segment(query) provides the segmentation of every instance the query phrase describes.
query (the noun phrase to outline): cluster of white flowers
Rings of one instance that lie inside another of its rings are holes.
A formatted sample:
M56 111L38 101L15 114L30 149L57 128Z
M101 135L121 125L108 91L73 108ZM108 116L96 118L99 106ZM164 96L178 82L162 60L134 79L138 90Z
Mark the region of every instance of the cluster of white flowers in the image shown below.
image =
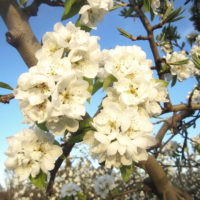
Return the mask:
M103 21L104 15L108 13L109 11L113 6L113 0L87 0L87 2L88 4L83 6L80 10L79 13L81 15L80 19L80 23L83 25L85 25L93 29L95 29L97 23Z
M61 198L74 196L75 197L79 191L80 192L81 192L81 188L79 186L72 182L71 182L67 184L64 184L61 189Z
M114 182L114 178L110 175L107 174L100 176L95 180L94 185L95 183L94 188L97 195L101 196L101 198L105 199L108 194L115 186Z
M13 136L7 138L8 145L8 152L5 153L8 157L5 163L6 167L10 170L14 170L15 175L19 177L21 181L30 177L34 178L39 174L41 169L45 173L46 173L54 168L55 159L57 159L62 153L62 148L57 145L54 145L54 138L51 134L45 133L38 128L34 129L24 129Z
M193 45L191 49L191 54L197 54L195 55L200 56L200 35L197 36L195 41L196 45Z
M55 24L54 28L54 32L48 32L44 35L42 40L43 44L42 48L35 53L38 60L37 65L30 68L29 72L22 74L18 80L18 85L14 92L15 98L19 99L20 108L25 118L24 122L34 124L35 122L40 123L46 122L47 127L56 135L62 135L67 130L75 133L79 126L78 120L81 120L83 115L85 115L85 102L90 96L88 89L89 85L85 78L89 79L93 78L97 75L99 68L100 48L97 42L98 37L88 35L90 34L78 28L70 22L65 27L60 23Z
M153 130L153 126L150 121L150 117L161 113L161 109L158 102L166 102L167 91L162 82L158 81L152 77L152 70L149 68L152 66L152 62L146 59L146 53L137 46L131 46L123 47L118 46L112 50L104 50L104 66L105 74L115 76L117 79L112 88L110 87L106 89L107 96L102 103L103 108L98 115L95 116L92 124L97 131L90 131L84 138L84 142L91 146L90 152L93 158L98 158L100 163L105 162L105 166L109 168L112 166L119 168L123 165L131 165L133 161L137 162L142 160L146 160L148 156L146 149L155 144L155 138L149 133ZM101 76L101 79L106 78Z
M194 89L193 94L191 93L193 92L188 92L188 96L186 98L188 101L190 97L192 94L191 102L191 103L196 104L200 104L200 90L196 89Z
M192 77L196 74L200 72L199 71L195 66L193 62L189 60L188 61L186 64L182 64L181 62L188 59L188 57L186 55L185 51L182 51L178 52L174 52L170 54L167 54L165 58L167 63L170 67L170 73L168 77L170 79L172 74L174 76L176 75L179 81L181 81L181 82L186 79L190 77Z

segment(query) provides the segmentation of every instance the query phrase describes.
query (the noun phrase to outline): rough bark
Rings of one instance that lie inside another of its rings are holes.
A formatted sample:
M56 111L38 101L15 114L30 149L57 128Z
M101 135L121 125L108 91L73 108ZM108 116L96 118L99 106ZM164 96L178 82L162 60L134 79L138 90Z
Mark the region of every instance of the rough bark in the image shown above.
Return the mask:
M152 188L155 188L156 191L154 191L158 198L162 200L192 200L192 199L188 194L188 193L184 191L184 192L177 188L172 185L166 174L163 169L159 164L154 157L149 155L148 160L139 163L139 166L144 169L149 176L152 182Z
M0 0L0 14L2 18L8 29L8 31L6 35L7 42L17 49L27 66L30 67L36 64L37 60L34 55L36 51L40 48L40 45L33 33L31 28L28 22L27 16L24 14L15 0Z

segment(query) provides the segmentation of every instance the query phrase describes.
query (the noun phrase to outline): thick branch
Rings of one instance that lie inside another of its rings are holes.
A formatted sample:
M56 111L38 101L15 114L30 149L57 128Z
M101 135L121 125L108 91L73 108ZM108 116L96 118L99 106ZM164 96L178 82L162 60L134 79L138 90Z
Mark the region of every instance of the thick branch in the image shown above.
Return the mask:
M23 59L29 68L37 63L37 59L34 57L35 53L40 47L40 45L33 33L29 24L26 16L22 11L15 0L0 0L0 14L6 25L8 29L8 33L6 35L8 43L10 44L17 49Z
M192 198L186 193L188 192L183 192L177 188L172 185L169 180L166 174L163 169L159 164L154 157L149 155L148 159L147 161L143 161L139 163L139 166L145 170L148 175L149 175L153 185L152 187L154 187L156 191L157 197L158 195L159 199L168 200L182 200L180 199L188 200L192 200Z
M185 104L181 104L177 105L174 105L169 108L168 109L163 111L163 113L171 112L175 112L187 110L200 110L200 104L189 104L191 105Z

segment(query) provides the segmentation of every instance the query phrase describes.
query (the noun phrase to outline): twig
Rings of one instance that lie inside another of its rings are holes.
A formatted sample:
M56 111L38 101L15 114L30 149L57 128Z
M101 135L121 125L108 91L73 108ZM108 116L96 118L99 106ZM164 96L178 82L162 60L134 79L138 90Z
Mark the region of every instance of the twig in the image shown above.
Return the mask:
M47 186L46 191L47 195L50 196L53 194L53 186L55 179L57 173L64 160L62 156L60 157L56 160L54 169L51 171L50 172L50 179ZM76 143L72 143L71 140L73 140L74 137L82 133L82 131L78 130L77 132L72 134L68 141L68 142L65 143L63 147L63 153L66 159L68 157L71 151L75 144ZM86 113L86 114L83 118L83 120L88 118L90 117L88 113Z
M26 7L22 9L23 11L27 16L29 19L32 16L37 16L38 9L39 7L42 3L45 4L49 5L50 6L56 7L61 6L59 7L64 7L64 2L63 2L60 0L53 1L47 0L34 0L31 5Z
M165 24L165 20L163 19L162 19L159 24L157 24L153 26L152 27L152 31L153 31L159 28L163 28L161 27Z
M14 96L11 92L10 94L4 95L0 95L0 102L6 104L8 104L12 98L13 100L14 98Z
M192 110L186 109L188 110L184 110L177 114L176 115L175 117L172 116L166 120L165 119L165 123L162 126L158 132L156 136L157 143L154 147L154 148L156 147L160 147L161 144L164 137L166 133L170 128L174 128L173 124L176 124L185 118L192 115L195 112Z

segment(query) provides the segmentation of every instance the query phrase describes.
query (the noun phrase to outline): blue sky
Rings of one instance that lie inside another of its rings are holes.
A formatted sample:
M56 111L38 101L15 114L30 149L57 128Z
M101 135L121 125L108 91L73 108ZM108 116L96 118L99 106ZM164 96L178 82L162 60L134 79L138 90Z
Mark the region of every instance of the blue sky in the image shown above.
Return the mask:
M120 35L116 28L116 27L120 27L131 33L134 36L140 35L145 35L145 30L137 20L129 19L124 20L123 18L118 16L119 11L113 11L112 13L108 14L105 18L104 22L99 25L96 31L92 31L92 35L100 36L100 40L99 43L102 49L106 48L107 49L113 48L117 45L137 45L141 46L146 53L148 58L151 59L152 55L150 51L149 46L147 42L141 41L137 42L133 42L124 37ZM17 84L17 80L20 74L26 72L28 69L24 63L22 59L16 50L6 42L5 35L7 29L0 17L0 28L1 26L0 35L0 82L4 82L9 84L14 88ZM7 151L6 137L11 136L20 131L23 127L27 127L27 125L22 125L21 122L23 118L19 109L17 100L13 100L8 104L0 104L0 139L1 143L0 148L0 176L3 177L4 163L6 157L3 153ZM45 32L53 30L53 25L60 21L63 10L63 8L52 8L48 6L43 5L39 8L39 12L37 17L31 17L30 22L32 29L39 41L41 41L42 36ZM171 90L171 94L173 102L177 104L181 101L185 101L185 97L188 91L191 91L195 82L191 79L186 81L182 84L179 84ZM191 23L188 21L189 15L186 11L186 18L178 23L180 33L184 40L187 34L191 32L193 28ZM95 106L87 106L89 113L93 114L95 111L97 103L100 99L101 93L90 102ZM11 91L5 90L0 88L0 94L6 94ZM75 22L74 17L71 21ZM0 183L4 182L1 178ZM67 20L62 23L66 24ZM177 1L179 5L181 1Z

